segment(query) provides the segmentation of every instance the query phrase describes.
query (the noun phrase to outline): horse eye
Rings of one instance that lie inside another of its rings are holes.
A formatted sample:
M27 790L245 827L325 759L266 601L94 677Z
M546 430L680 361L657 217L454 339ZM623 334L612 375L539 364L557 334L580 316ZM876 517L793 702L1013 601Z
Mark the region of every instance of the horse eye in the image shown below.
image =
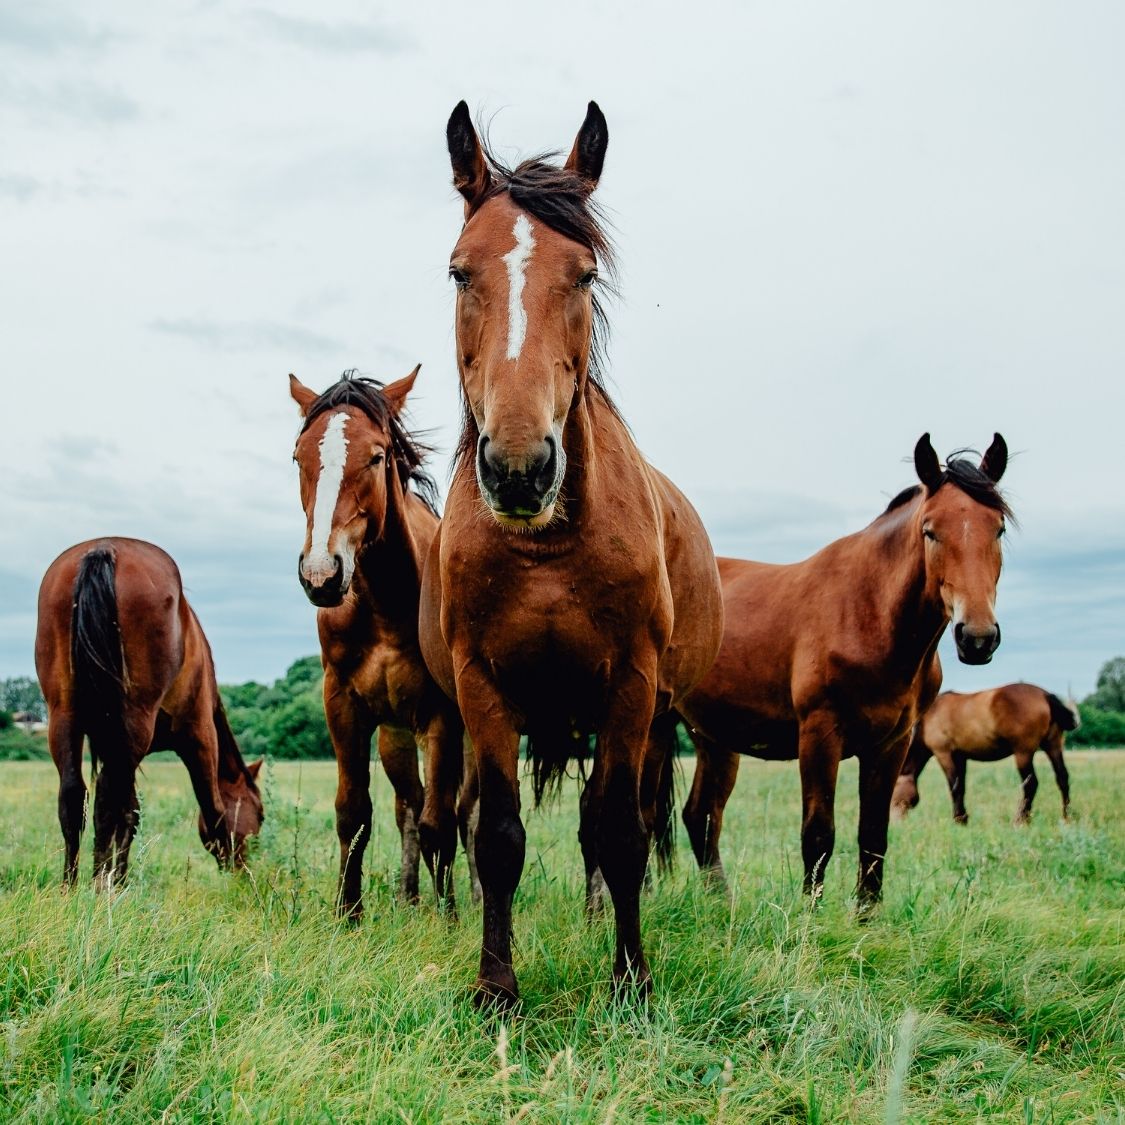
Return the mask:
M373 455L369 463L371 467L377 467L383 463L384 459L384 454L381 452Z
M597 279L598 274L596 269L591 269L580 276L575 286L577 289L584 290L589 289Z
M930 528L923 528L923 536L930 541L937 542L937 537L934 531Z
M1001 525L997 532L997 539L1001 539L1004 535L1006 530L1006 526Z
M454 267L450 267L449 276L453 281L458 291L463 291L469 287L470 281L469 274L465 271Z

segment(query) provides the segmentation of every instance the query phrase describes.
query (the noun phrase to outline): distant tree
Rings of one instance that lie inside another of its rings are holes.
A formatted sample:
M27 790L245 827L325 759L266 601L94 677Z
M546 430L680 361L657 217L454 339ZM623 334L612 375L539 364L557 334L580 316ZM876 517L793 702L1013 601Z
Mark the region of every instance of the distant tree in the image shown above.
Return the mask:
M0 709L12 712L27 712L44 722L47 717L46 705L37 680L26 676L0 680Z
M295 661L283 676L270 685L253 682L222 686L221 691L230 723L245 758L267 753L282 758L332 757L333 752L323 711L322 690L323 674L319 656L308 656Z
M0 731L11 727L13 721L11 712L0 708Z
M1102 666L1097 678L1095 692L1083 702L1104 711L1125 712L1125 657L1119 656L1108 661Z

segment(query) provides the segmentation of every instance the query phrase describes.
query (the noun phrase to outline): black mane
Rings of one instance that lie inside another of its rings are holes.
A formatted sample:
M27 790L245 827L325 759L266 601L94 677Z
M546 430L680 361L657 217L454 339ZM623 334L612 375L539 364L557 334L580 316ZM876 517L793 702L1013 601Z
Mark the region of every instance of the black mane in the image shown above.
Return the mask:
M412 438L392 410L383 392L384 384L376 380L359 376L354 369L344 372L340 379L317 397L307 411L300 433L304 433L316 418L328 411L349 406L359 407L374 424L389 433L392 451L405 486L413 485L413 490L435 515L439 514L437 504L438 491L434 479L421 465L431 451L430 447Z
M967 494L970 498L986 507L999 512L1013 524L1017 522L1011 508L993 480L981 470L978 463L965 455L979 456L973 450L959 449L949 455L940 478L939 489L946 484L953 484ZM922 484L915 484L904 489L889 502L883 514L889 513L903 506L923 492Z
M609 324L604 304L599 298L598 290L612 297L616 295L616 253L608 228L608 221L591 196L591 185L577 173L551 162L559 157L559 153L546 153L531 157L510 168L497 158L483 139L482 149L492 176L491 185L469 212L466 221L489 200L506 193L517 206L555 231L589 249L598 263L599 273L592 296L592 333L587 376L589 382L615 415L621 417L604 383L604 377ZM455 465L467 454L474 454L478 435L475 421L467 403L463 401L463 425L454 460Z

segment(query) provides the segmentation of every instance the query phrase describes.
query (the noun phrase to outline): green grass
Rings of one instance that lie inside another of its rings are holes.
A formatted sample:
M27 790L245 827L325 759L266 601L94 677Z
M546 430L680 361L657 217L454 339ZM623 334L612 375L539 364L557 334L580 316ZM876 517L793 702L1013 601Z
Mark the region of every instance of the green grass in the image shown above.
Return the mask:
M142 783L143 823L126 892L99 898L88 888L90 841L85 839L82 889L67 897L57 887L61 858L52 766L33 762L0 765L0 1119L27 1121L778 1121L1124 1121L1125 1117L1125 753L1080 753L1070 756L1076 820L1064 826L1048 769L1030 828L1012 827L1018 781L1010 763L969 767L969 827L954 827L940 771L923 774L921 805L905 824L893 826L885 905L871 924L857 925L848 901L854 876L855 768L841 770L838 852L830 867L824 907L811 913L799 892L798 783L794 767L746 761L726 822L726 863L735 891L730 904L703 890L684 849L677 872L645 898L642 921L657 990L647 1009L609 996L610 928L583 923L574 787L558 807L528 815L529 855L516 909L517 966L524 998L522 1014L506 1022L478 1015L467 998L478 952L480 913L464 899L459 924L394 901L397 847L386 778L376 777L377 823L368 863L367 920L357 929L335 923L331 910L336 857L332 763L275 765L266 779L268 820L250 877L223 877L199 846L187 776L175 761L150 762Z

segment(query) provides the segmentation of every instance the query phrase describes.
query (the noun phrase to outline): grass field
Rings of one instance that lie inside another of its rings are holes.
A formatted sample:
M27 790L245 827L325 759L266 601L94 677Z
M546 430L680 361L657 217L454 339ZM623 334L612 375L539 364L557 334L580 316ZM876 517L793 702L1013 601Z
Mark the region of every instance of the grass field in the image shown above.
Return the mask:
M798 785L795 768L747 761L729 811L725 839L735 898L729 904L702 889L682 840L679 868L646 897L642 919L657 992L647 1007L610 999L610 926L583 923L574 786L559 807L527 815L530 848L515 915L523 1013L505 1023L476 1014L467 997L478 954L480 911L467 904L464 864L460 861L461 922L395 903L397 843L385 778L376 777L377 818L368 867L368 919L355 930L335 923L331 910L336 855L332 763L276 765L266 779L268 821L249 877L223 877L198 844L188 778L176 761L151 762L142 781L143 823L126 892L98 897L88 888L90 840L84 840L82 890L63 896L53 768L34 762L0 765L0 1119L27 1121L808 1121L1125 1121L1125 752L1071 754L1075 821L1064 826L1048 769L1030 828L1012 827L1018 784L1012 764L969 765L967 829L953 826L943 779L935 767L923 774L920 808L892 831L885 905L872 923L859 927L848 910L855 863L855 764L841 771L837 854L829 870L824 907L811 912L799 893Z

